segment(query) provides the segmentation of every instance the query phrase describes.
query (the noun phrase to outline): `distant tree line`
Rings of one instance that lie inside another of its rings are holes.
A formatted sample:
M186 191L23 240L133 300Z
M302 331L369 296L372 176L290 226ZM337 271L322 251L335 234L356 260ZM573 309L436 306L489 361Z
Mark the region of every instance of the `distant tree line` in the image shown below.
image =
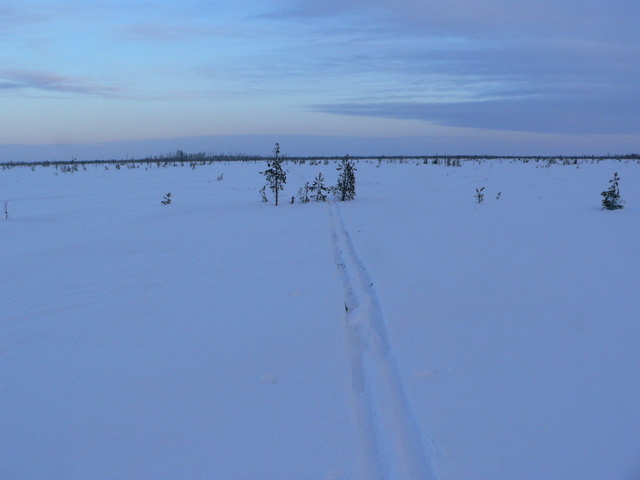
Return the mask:
M261 155L231 154L214 154L205 152L187 153L182 150L168 153L140 158L79 160L75 159L67 160L50 160L23 162L6 161L0 163L2 169L17 167L81 166L110 164L123 166L153 164L160 167L209 165L218 162L233 162L237 161L256 162L264 161L270 158ZM403 163L416 162L428 164L451 166L459 166L465 162L475 162L493 160L521 162L540 162L552 164L574 165L585 162L597 162L606 160L633 161L640 161L640 154L633 154L613 155L552 156L522 156L468 155L419 155L397 156L349 156L353 161L375 161L389 163ZM280 161L296 163L341 161L342 156L310 156L302 157L282 156Z

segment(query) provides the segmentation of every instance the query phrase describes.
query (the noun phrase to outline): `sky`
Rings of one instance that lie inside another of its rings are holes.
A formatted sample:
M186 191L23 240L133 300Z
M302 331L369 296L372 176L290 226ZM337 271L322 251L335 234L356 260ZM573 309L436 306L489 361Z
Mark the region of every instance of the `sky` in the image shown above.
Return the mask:
M320 3L300 0L187 0L182 2L124 0L4 0L0 6L0 162L20 157L139 155L164 153L168 149L268 154L278 140L284 152L292 155L455 154L581 154L638 153L640 149L640 5L636 0L542 0L523 3L507 0L324 0Z

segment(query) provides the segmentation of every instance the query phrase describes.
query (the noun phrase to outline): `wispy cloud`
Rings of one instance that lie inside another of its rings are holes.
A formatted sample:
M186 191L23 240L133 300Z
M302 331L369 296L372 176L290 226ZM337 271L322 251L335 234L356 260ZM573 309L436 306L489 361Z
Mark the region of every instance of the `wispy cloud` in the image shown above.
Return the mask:
M572 134L640 134L640 125L637 120L640 109L640 97L623 101L605 98L585 99L577 96L555 97L534 96L526 98L515 98L474 101L448 102L430 102L342 103L313 105L309 107L312 111L335 114L385 118L420 120L439 125L490 130Z
M47 16L42 13L42 12L31 9L24 8L24 6L19 6L8 4L6 5L0 5L0 37L4 36L5 37L14 34L15 30L25 26L43 22L47 20Z
M47 72L26 70L0 70L0 90L14 90L29 89L40 91L97 96L102 97L114 97L123 94L122 88L105 85L86 77L75 77L59 75Z
M226 24L203 24L194 20L190 21L183 20L179 22L132 22L114 27L116 37L120 40L134 42L152 42L160 45L175 42L200 41L210 39L223 39L227 41L246 38L260 38L260 33L265 33Z
M526 3L501 0L327 0L318 3L305 0L186 0L182 2L135 0L6 0L0 7L0 96L69 98L75 96L136 100L150 112L158 109L158 100L167 100L166 107L216 112L228 100L226 108L247 120L235 122L240 130L259 123L255 118L276 118L286 131L301 131L296 112L316 125L304 125L304 131L323 130L326 115L308 115L309 111L335 115L419 120L434 124L506 131L637 134L640 123L640 31L637 27L640 11L637 0L589 0L542 0ZM267 111L273 104L286 105L286 113ZM353 126L359 122L334 117L335 122Z
M636 0L618 0L614 9L608 0L594 0L585 3L572 0L545 0L515 3L511 0L431 0L427 2L419 0L398 0L391 2L384 0L326 0L322 2L310 2L303 0L284 0L271 13L272 17L308 19L349 15L364 21L374 18L380 27L398 32L417 32L436 35L477 38L503 38L541 35L547 38L551 36L597 38L616 34L623 37L630 35L637 37L638 6Z
M343 115L420 120L441 125L499 130L556 133L615 133L638 134L640 130L640 95L636 92L640 79L640 30L636 27L640 9L636 1L622 0L613 9L608 1L600 0L579 4L572 0L545 0L516 5L511 0L398 0L394 2L379 0L329 0L323 3L287 0L270 16L305 25L320 19L339 18L339 24L360 36L359 41L345 44L343 50L329 49L334 58L325 57L326 66L330 59L334 65L328 72L343 72L346 64L360 81L360 89L341 89L337 100L310 105L312 111Z

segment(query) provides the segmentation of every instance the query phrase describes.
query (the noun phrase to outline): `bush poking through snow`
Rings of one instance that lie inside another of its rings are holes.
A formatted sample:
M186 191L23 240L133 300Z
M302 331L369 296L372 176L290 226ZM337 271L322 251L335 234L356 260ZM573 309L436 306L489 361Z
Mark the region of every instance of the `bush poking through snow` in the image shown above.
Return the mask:
M8 206L9 200L4 200L3 202L4 206L5 220L8 220Z
M161 202L162 205L167 205L171 204L171 194L169 191L166 195L165 193L164 199Z
M604 209L613 210L624 208L621 201L618 183L620 179L619 178L616 171L613 178L609 181L610 185L609 189L601 192L603 198L602 203Z
M260 173L264 175L269 185L275 196L275 205L278 206L279 192L284 189L284 184L286 184L286 171L283 170L279 156L280 150L279 144L277 142L273 151L274 155L273 159L268 161L267 166L269 167L265 171Z
M261 196L262 202L268 202L268 199L266 195L266 185L259 190L259 192Z
M300 188L298 192L298 198L301 203L309 203L310 201L321 202L325 202L327 199L327 193L331 191L337 193L338 191L337 187L329 188L324 184L325 180L321 172L315 178L312 184L306 181L305 185Z
M477 203L482 203L484 200L484 194L482 193L484 189L484 187L480 188L481 189L476 188L476 192L475 196Z

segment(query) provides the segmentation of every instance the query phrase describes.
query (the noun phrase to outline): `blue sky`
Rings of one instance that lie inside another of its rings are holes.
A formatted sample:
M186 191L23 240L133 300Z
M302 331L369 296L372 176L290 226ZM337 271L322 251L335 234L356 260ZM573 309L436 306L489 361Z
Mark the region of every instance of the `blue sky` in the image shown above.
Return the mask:
M344 154L340 149L350 148L352 154L494 153L498 154L627 153L640 151L640 9L637 0L542 0L520 5L510 0L412 0L234 1L120 1L70 0L66 1L4 0L0 8L0 158L17 145L62 145L71 150L86 143L133 148L131 142L157 140L165 143L145 143L147 150L168 147L167 139L174 139L185 150L208 137L211 150L229 150L268 154L274 139L291 139L291 154L314 154L303 145L312 137L319 146L317 154Z

